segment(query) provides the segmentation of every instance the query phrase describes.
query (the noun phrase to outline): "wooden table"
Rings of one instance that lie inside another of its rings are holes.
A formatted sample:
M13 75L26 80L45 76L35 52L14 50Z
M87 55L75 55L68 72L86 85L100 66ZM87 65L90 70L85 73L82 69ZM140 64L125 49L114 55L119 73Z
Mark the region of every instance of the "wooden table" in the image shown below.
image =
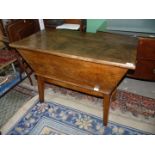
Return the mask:
M107 125L108 119L108 115L110 102L114 95L117 87L120 82L126 74L129 69L135 69L136 51L137 39L128 37L125 36L107 33L99 33L95 34L87 33L82 33L77 31L59 30L55 30L53 31L42 31L20 41L12 43L10 46L18 49L18 50L34 70L37 76L39 92L39 98L40 102L44 102L44 83L49 82L61 86L85 93L96 96L104 98L104 114L103 118L104 122L104 125Z

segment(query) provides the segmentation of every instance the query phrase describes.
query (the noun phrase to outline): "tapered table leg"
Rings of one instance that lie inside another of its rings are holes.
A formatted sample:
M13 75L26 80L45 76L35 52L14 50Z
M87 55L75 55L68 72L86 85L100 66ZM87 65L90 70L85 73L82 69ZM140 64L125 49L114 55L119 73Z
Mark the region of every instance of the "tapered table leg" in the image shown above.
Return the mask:
M110 103L110 95L106 95L105 97L104 95L104 102L103 100L104 104L103 102L104 106L103 111L104 115L103 118L103 122L104 126L107 126L108 120L109 111Z
M39 100L40 102L44 102L44 79L42 77L38 76L37 75L38 88L39 96Z

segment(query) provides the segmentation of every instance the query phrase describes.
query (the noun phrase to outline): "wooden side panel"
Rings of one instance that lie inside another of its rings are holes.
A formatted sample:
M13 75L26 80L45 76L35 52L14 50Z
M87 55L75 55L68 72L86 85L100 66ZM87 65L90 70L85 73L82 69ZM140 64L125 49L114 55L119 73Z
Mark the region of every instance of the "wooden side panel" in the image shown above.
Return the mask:
M153 38L140 38L139 40L137 56L136 68L134 72L129 72L128 76L131 77L139 79L148 80L154 81L155 79L155 39Z
M111 66L94 63L76 59L63 57L45 53L37 52L33 51L19 50L22 55L28 62L37 74L47 78L58 79L59 81L68 82L79 85L79 86L84 87L91 90L98 89L98 91L106 93L111 93L115 88L127 71L127 70L128 69Z
M148 39L144 38L141 38L139 43L137 59L143 59L147 60L145 59L150 60L155 60L155 39L146 38Z

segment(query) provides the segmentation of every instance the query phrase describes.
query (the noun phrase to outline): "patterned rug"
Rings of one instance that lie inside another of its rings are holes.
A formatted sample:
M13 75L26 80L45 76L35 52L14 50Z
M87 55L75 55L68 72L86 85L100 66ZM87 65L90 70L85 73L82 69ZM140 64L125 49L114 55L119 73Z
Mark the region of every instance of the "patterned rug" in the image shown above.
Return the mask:
M0 64L3 63L5 63L11 60L16 59L17 53L15 50L6 50L2 49L4 50L0 49Z
M112 103L109 116L109 122L107 127L104 127L102 121L103 116L102 99L97 98L79 93L71 91L59 88L57 89L50 89L46 90L46 100L43 104L38 102L38 96L35 97L28 102L9 120L7 124L3 126L1 130L3 134L13 134L17 135L38 134L36 135L45 134L67 134L76 135L80 134L81 135L85 134L98 135L109 135L122 134L126 135L147 134L155 134L155 120L154 115L148 116L148 110L147 112L146 119L142 112L138 115L134 113L132 114L127 108L123 108L123 113L120 105L124 102L117 104L118 98L116 102ZM155 103L155 100L148 99L146 103ZM125 101L125 97L120 91L119 95L122 94ZM61 93L57 91L61 89ZM131 96L134 94L129 94L127 95ZM142 99L147 99L145 98L142 97Z
M143 116L147 119L155 118L155 99L139 95L123 90L118 89L116 95L116 99L115 101L111 103L111 108L113 111L118 109L122 112L120 113L130 112L133 116L137 117L140 116L144 117ZM101 107L102 107L102 100L103 99L92 96L81 93L67 89L53 85L48 85L45 87L52 89L53 93L61 94L66 96L67 95L74 97L79 100L87 100L92 102L89 102L96 106Z
M22 105L36 95L36 91L34 91L31 89L24 87L20 85L19 85L15 87L2 97L0 99L0 126L1 126L9 120L7 119L10 119L21 106L24 106Z

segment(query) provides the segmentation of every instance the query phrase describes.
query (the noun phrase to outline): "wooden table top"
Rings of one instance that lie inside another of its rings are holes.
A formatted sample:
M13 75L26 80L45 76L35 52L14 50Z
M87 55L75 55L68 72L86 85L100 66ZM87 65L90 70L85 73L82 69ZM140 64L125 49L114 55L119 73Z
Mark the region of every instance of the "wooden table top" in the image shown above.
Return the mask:
M123 67L126 68L131 69L135 69L136 56L137 50L137 44L138 40L135 38L129 36L107 33L98 33L94 34L90 33L82 33L78 31L64 30L43 30L28 37L24 39L10 44L10 46L19 49L26 49L34 51L38 51L57 55L79 59L86 61L89 61L97 63L106 64Z

